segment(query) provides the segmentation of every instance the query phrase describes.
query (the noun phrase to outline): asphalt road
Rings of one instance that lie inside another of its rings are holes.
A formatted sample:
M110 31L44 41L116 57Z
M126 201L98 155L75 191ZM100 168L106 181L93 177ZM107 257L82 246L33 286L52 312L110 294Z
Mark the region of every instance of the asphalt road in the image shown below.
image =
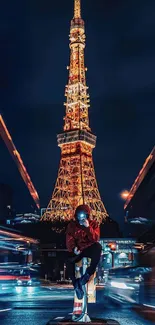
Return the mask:
M45 325L52 319L62 320L66 316L72 313L73 299L73 291L70 289L66 289L62 287L52 288L49 287L45 288L35 288L33 291L33 288L25 288L19 287L11 293L1 294L0 297L0 325ZM104 306L104 303L101 291L99 295L98 301L95 305L93 304L89 305L88 310L90 317L95 318L113 319L117 321L122 325L152 325L153 323L147 320L145 320L138 314L129 308L121 308L115 305L111 304Z

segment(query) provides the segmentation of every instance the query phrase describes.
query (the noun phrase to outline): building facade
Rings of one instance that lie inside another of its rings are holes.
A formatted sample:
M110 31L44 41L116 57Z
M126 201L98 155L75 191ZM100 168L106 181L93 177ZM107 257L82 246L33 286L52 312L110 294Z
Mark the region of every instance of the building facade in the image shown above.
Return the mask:
M25 236L20 232L16 230L1 226L0 227L0 265L4 264L5 263L14 263L22 265L25 264L30 264L38 260L38 262L40 257L39 245L39 241L35 239Z
M130 238L108 238L104 239L99 239L102 246L102 251L101 258L99 264L97 268L97 276L98 282L104 282L105 271L107 271L112 268L126 266L135 266L137 263L137 250L134 248L135 240ZM53 281L62 280L68 280L68 272L66 267L66 263L68 254L67 253L67 249L65 249L59 245L59 248L56 243L50 244L45 244L41 245L41 251L42 259L44 266L44 277L45 277Z
M113 267L132 266L136 265L136 257L137 251L134 247L135 241L136 243L135 239L127 238L109 238L104 239L101 239L100 242L102 246L102 257L100 263L101 263L103 268L105 269L109 269Z

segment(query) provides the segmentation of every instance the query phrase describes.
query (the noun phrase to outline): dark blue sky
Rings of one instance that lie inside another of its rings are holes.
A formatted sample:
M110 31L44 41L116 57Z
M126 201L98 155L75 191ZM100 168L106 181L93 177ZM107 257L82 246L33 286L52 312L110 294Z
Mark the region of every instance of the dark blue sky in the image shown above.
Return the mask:
M82 15L86 25L86 40L85 63L88 68L87 79L91 101L90 114L90 121L92 130L97 136L97 145L94 151L94 160L99 189L105 205L112 218L123 224L123 203L119 198L120 191L125 188L130 188L146 157L150 152L155 142L155 0L82 0ZM49 202L57 175L60 153L56 140L56 134L62 132L65 109L63 105L64 99L64 90L68 75L66 68L69 62L69 36L70 21L73 15L73 0L58 1L44 0L6 0L1 11L1 33L3 40L3 46L0 55L1 85L1 107L3 116L13 138L15 144L21 155L41 199L41 206L45 207ZM2 142L0 148L1 163L0 176L0 182L10 183L14 190L15 205L18 211L30 211L31 199L14 163L5 146Z

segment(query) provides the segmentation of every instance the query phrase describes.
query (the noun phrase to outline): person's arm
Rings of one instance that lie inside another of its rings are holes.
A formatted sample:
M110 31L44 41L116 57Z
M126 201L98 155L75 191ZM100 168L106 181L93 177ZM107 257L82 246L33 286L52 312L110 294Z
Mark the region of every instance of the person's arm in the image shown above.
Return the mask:
M100 229L97 223L98 222L92 221L92 222L90 221L89 227L85 227L85 232L86 232L89 239L93 242L97 242L99 240L100 236Z
M69 252L74 252L74 249L76 246L75 240L73 234L73 230L71 226L71 224L68 224L66 232L66 246Z

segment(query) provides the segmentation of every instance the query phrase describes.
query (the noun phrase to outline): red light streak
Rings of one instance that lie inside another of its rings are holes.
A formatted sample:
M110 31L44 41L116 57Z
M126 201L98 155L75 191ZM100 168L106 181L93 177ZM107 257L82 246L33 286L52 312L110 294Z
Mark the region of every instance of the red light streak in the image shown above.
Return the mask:
M136 179L129 192L129 194L125 203L124 208L125 210L126 208L134 195L144 178L153 162L154 162L155 158L155 147L154 147L150 154L146 159Z
M12 157L16 164L21 176L23 179L30 193L30 194L39 210L40 206L39 197L37 192L26 169L19 153L16 148L14 144L4 121L2 117L2 115L0 115L0 134L8 149Z

